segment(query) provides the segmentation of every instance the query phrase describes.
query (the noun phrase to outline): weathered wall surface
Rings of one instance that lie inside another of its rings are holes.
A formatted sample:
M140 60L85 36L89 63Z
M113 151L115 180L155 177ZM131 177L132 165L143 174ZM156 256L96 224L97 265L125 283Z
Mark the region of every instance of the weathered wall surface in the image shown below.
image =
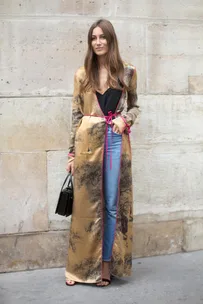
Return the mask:
M139 102L142 112L140 119L133 128L132 133L135 219L134 228L134 256L145 256L203 249L203 11L202 0L169 1L165 0L156 1L110 0L79 1L69 0L39 1L29 0L0 0L0 197L0 271L10 271L43 267L51 267L64 265L66 255L69 220L54 214L60 186L66 174L65 168L71 119L71 97L73 90L73 78L75 70L82 64L86 49L86 41L87 31L92 22L101 17L108 18L115 26L123 59L132 63L137 67Z

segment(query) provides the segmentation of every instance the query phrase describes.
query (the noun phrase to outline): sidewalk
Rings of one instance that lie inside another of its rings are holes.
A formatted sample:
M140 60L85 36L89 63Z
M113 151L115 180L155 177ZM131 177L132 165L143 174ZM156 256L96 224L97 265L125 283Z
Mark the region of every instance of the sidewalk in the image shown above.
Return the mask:
M26 304L30 303L41 304L67 304L71 303L76 304L167 304L203 304L203 250L198 252L186 253L164 256L137 259L133 261L133 267L134 271L133 275L130 279L114 280L111 286L104 288L86 285L77 285L73 287L66 286L64 282L64 268L39 270L0 274L0 304Z

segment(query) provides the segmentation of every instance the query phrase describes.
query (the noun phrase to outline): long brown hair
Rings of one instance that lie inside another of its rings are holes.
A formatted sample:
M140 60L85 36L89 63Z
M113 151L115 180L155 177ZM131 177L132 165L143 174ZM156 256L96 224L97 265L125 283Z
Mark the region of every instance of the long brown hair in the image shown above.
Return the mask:
M86 78L82 84L81 91L88 91L90 88L94 90L99 89L99 67L97 55L94 52L92 46L92 35L94 28L99 27L101 28L107 40L108 47L108 51L105 57L106 66L108 73L107 85L114 88L127 88L123 80L124 76L124 66L119 52L118 43L117 37L113 26L110 21L104 19L100 19L91 25L88 34L88 48L84 63L85 70L86 74Z

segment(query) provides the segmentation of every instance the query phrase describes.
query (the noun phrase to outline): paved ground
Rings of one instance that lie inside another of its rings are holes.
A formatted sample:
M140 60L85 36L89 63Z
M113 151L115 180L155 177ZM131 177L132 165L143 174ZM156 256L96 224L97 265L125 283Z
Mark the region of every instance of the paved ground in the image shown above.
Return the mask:
M98 288L94 286L84 285L79 284L73 287L67 287L64 283L64 268L28 271L12 273L0 274L0 304L25 304L29 303L42 304L62 304L66 303L81 304L166 304L203 304L203 250L198 252L178 254L174 255L136 259L133 263L134 272L132 278L125 280L114 280L109 288Z

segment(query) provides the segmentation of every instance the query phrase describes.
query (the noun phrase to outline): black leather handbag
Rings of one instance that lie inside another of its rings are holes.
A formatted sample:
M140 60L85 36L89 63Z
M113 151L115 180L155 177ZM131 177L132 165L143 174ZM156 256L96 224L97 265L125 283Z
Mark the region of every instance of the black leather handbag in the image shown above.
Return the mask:
M65 179L60 192L57 205L55 212L57 214L68 217L69 216L72 214L73 200L73 185L72 176L70 172ZM64 189L64 186L66 183L67 181L67 185Z

